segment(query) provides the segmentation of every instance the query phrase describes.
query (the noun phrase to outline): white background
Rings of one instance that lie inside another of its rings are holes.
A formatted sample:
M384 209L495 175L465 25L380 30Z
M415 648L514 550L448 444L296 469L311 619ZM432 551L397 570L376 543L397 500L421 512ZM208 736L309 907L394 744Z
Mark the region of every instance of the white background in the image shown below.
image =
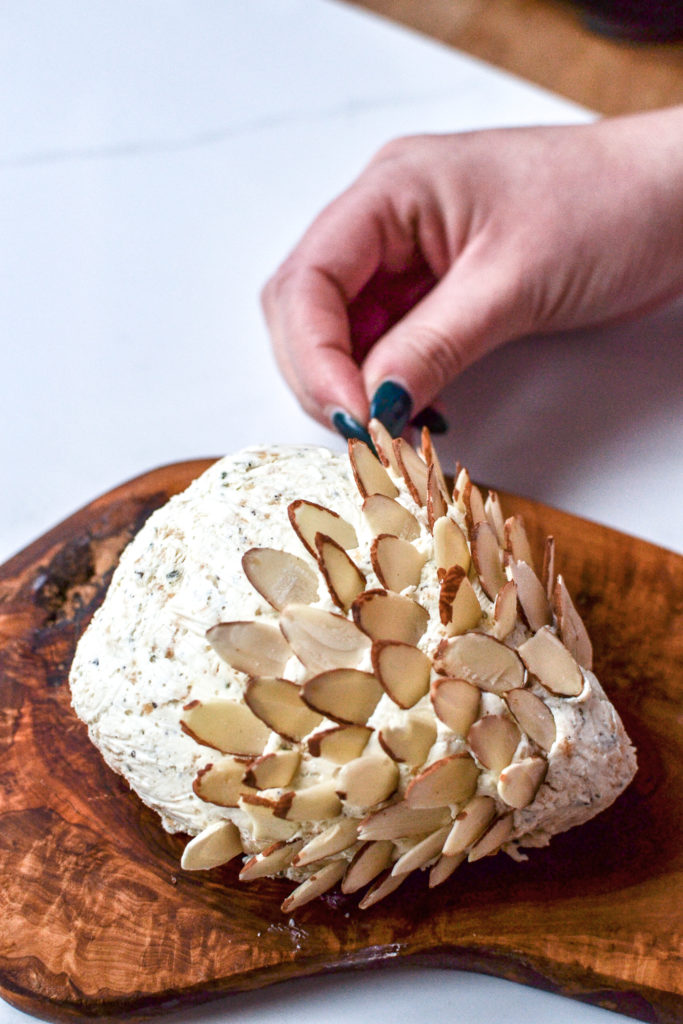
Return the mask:
M592 115L520 81L333 0L4 0L0 5L0 466L0 562L80 506L124 480L161 464L221 453L263 441L344 444L301 413L275 369L258 304L259 287L323 204L349 183L382 142L398 134L520 124L582 121ZM443 401L453 429L439 448L448 469L459 459L483 482L530 496L673 548L683 548L681 505L683 446L683 303L631 326L517 343L488 357L454 384ZM619 1016L502 981L454 972L402 968L288 984L167 1020L355 1024L399 1007L401 1021L617 1023ZM26 1017L0 1002L0 1024L15 1024Z

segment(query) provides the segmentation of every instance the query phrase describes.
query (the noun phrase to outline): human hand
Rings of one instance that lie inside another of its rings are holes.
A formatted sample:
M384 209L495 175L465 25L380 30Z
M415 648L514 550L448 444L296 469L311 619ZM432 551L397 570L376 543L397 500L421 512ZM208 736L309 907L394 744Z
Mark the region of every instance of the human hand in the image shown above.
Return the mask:
M279 366L304 408L321 423L333 423L346 436L361 436L370 416L378 416L396 437L413 415L428 406L454 376L496 346L523 335L600 324L639 314L683 290L683 107L582 126L494 130L455 135L409 137L385 145L352 186L322 212L264 288L262 302Z

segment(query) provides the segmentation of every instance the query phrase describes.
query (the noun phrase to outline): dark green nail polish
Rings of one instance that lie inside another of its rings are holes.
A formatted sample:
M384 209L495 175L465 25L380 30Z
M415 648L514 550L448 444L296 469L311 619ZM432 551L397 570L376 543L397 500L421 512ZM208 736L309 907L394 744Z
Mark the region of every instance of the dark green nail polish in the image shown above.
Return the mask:
M344 411L340 410L332 415L332 423L335 428L344 438L349 439L357 438L366 444L374 451L373 442L367 430L353 417Z
M409 421L412 407L412 399L404 388L392 381L385 381L377 389L372 400L370 410L370 416L379 420L386 428L393 437L399 437Z
M418 428L427 427L431 434L437 435L444 434L449 430L449 424L439 411L429 405L424 409L411 421L413 426Z

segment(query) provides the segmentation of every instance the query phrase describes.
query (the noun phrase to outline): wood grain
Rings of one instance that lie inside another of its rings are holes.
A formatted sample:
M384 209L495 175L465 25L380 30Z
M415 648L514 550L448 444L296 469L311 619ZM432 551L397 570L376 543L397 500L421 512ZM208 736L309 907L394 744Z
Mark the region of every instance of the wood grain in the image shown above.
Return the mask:
M636 44L596 35L584 26L574 6L553 0L412 0L347 0L355 5L384 16L539 85L601 114L631 113L683 103L683 42Z
M300 909L293 921L282 917L278 907L290 884L269 880L244 886L231 865L202 875L183 874L177 866L184 839L164 834L156 818L103 763L70 707L67 675L75 644L102 597L120 551L150 512L194 478L209 462L199 461L159 469L118 488L67 520L0 569L0 994L18 1008L49 1020L137 1020L168 1009L317 972L410 961L482 971L590 1001L657 1024L673 1024L683 1019L683 844L683 730L681 726L681 669L683 665L683 560L680 556L519 498L504 496L506 510L523 512L537 546L547 530L557 537L560 565L594 636L598 672L640 752L637 780L612 808L585 826L555 838L549 849L532 851L526 865L499 856L466 866L441 888L430 893L423 878L407 881L398 894L368 911L359 911L353 898L334 895Z

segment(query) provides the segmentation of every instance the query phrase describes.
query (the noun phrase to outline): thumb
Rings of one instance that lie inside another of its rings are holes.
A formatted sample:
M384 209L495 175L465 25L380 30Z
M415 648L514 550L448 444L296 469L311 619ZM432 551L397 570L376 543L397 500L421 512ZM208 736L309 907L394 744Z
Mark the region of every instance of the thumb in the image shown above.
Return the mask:
M455 264L431 291L374 344L363 363L362 370L366 393L371 400L383 382L392 381L407 391L412 401L411 415L415 415L433 401L447 384L472 363L497 346L524 332L515 314L516 298L508 277L490 267L464 272Z

